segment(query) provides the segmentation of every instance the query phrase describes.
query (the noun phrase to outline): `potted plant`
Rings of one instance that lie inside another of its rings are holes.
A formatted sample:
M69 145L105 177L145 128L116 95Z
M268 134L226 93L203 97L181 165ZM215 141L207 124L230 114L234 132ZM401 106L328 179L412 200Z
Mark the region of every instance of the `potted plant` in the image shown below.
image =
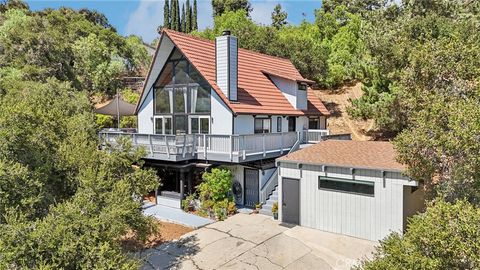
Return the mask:
M278 202L274 202L272 207L272 211L271 209L274 219L277 220L278 220Z
M254 213L259 213L259 211L262 207L262 205L263 204L259 203L255 205L255 208Z

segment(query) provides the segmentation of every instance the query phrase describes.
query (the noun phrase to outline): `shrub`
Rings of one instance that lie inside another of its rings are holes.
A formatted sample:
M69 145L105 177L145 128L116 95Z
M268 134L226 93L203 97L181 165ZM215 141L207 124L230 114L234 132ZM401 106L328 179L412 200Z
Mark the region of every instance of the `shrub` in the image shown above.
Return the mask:
M205 172L202 177L204 181L198 186L200 199L203 200L213 200L214 202L218 202L228 198L231 194L232 180L233 177L231 171L225 168L214 168L209 172Z
M272 213L278 213L278 202L274 202L272 208Z
M99 129L108 128L114 127L114 124L113 117L108 115L96 114L96 123L99 128Z
M236 209L231 191L232 183L232 175L231 171L225 168L215 168L210 172L203 173L203 182L197 187L199 191L199 198L201 202L202 213L206 214L219 220L222 220L226 218L227 214L235 213Z
M465 201L459 201L454 204L440 201L429 205L426 212L415 216L410 219L406 233L403 237L397 233L393 233L381 242L372 260L365 261L356 269L480 269L480 209Z

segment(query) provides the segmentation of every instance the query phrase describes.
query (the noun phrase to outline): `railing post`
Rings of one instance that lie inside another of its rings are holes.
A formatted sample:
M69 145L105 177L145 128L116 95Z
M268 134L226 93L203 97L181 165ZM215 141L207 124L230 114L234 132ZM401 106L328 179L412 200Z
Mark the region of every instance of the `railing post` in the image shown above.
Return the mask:
M167 158L170 158L170 153L169 148L168 139L167 135L164 135L165 142L166 148Z
M285 133L281 132L281 142L280 140L281 144L281 148L280 153L283 154L284 146L284 136L283 138L284 134Z
M246 158L246 147L245 140L245 136L242 136L243 146L242 144L243 154L243 160L247 159Z
M153 157L154 152L153 149L152 139L150 134L148 134L150 149L151 156Z
M196 151L196 137L197 139L196 135L192 135L193 142L192 143L192 157L195 155Z
M185 158L186 145L186 141L187 137L186 139L186 134L182 135L184 136L184 140L182 150L182 157Z
M204 148L204 159L207 159L207 145L206 134L203 134Z
M233 161L233 139L232 135L228 136L230 137L230 161Z
M262 137L263 151L263 155L265 158L266 154L266 150L265 146L266 148L265 143L265 134L264 132Z

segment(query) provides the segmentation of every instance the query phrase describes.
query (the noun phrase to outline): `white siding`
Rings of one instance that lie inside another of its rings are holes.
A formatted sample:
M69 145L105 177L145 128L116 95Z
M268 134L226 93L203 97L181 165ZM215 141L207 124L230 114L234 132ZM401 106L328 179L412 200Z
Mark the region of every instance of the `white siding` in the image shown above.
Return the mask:
M234 134L253 134L254 132L254 117L251 115L239 115L234 118L234 123L235 127Z
M146 93L144 101L138 112L137 116L138 122L138 132L144 134L154 134L153 117L154 112L153 95L153 88L152 88L145 92Z
M304 116L299 116L301 117L297 117L296 124L296 131L300 131L308 129L308 117Z
M327 167L326 172L322 171L321 166L304 165L302 169L295 169L294 164L281 163L279 183L279 191L282 195L282 177L286 177L300 179L300 225L327 231L376 241L383 238L393 231L402 233L404 228L404 186L415 183L404 179L389 178L388 174L384 181L380 172L371 170L356 170L354 180L370 181L375 183L374 197L347 193L323 190L318 189L318 176L324 176L337 177L347 179L354 179L348 168ZM416 201L423 201L423 196L419 195ZM409 211L409 216L416 211ZM279 206L282 203L280 195ZM280 218L282 213L280 208Z
M297 104L297 84L294 80L289 80L275 76L270 75L271 80L272 80L277 87L277 88L281 90L282 93L293 107L296 108Z
M299 90L297 90L296 108L302 110L306 110L307 108L307 91Z
M237 100L237 93L238 63L237 54L238 50L237 45L237 38L232 36L221 36L216 38L216 80L217 84L224 94L231 100Z
M232 114L229 108L225 104L215 91L211 91L211 117L212 115L211 124L211 134L228 135L232 135L232 127L233 123L232 118Z
M296 81L283 78L271 75L270 76L271 79L277 87L281 90L282 94L286 97L290 104L296 109L303 110L307 109L307 91L298 90L298 86Z

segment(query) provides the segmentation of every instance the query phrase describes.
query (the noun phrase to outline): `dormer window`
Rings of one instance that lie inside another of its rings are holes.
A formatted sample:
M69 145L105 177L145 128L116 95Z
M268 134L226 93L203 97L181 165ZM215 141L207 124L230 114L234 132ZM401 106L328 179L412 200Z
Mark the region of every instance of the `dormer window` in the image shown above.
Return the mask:
M307 89L307 85L303 83L299 83L297 84L298 86L298 90L301 90L306 91Z

